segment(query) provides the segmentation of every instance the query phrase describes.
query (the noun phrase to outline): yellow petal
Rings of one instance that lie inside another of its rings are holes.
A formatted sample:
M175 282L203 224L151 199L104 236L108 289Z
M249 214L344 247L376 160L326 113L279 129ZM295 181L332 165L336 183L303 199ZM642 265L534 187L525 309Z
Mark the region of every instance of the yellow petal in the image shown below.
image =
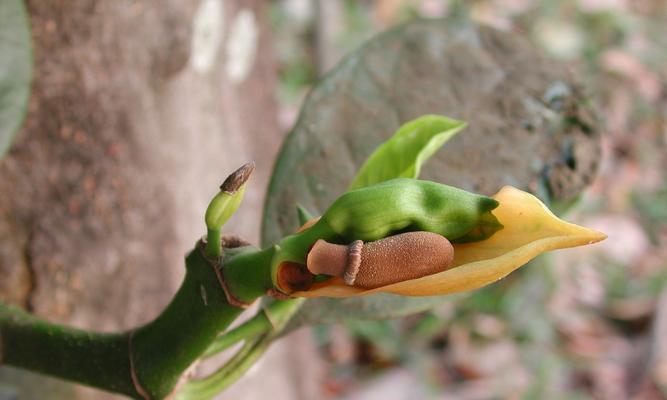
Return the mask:
M366 295L384 292L410 296L422 296L439 295L476 289L501 279L542 253L552 250L580 246L594 243L606 239L606 234L563 221L557 217L535 196L512 187L506 186L493 197L501 204L492 212L505 227L484 241L454 245L455 251L454 266L446 271L416 279L397 283L370 290L365 290L345 285L339 278L316 284L308 291L293 293L292 296L311 297L345 297Z

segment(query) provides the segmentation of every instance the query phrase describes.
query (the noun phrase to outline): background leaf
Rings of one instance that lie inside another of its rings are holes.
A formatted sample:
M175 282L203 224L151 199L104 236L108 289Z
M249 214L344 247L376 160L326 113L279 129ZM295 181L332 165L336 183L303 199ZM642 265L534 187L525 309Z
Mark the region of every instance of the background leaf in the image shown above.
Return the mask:
M344 60L314 87L304 103L298 122L286 140L276 163L266 199L262 232L263 245L271 244L299 227L295 204L299 204L316 214L320 213L348 188L356 172L371 153L405 122L425 114L447 115L470 123L464 134L456 136L423 167L421 178L440 182L490 196L506 183L527 190L544 182L558 181L566 189L554 193L576 194L589 183L597 167L597 151L578 153L577 149L599 149L598 137L592 124L581 127L590 111L562 65L545 59L523 37L485 27L438 20L413 22L375 37ZM307 301L295 318L295 324L311 324L336 321L342 318L387 318L404 315L431 307L447 298L397 298L377 295L351 300L316 299ZM552 179L566 160L569 166L567 180ZM557 101L551 96L554 86L559 88Z
M308 299L304 305L289 322L284 332L287 333L303 325L328 324L351 320L379 320L399 317L425 311L446 300L450 300L464 295L438 296L411 298L407 302L405 297L389 294L380 294L375 296L338 299L328 298Z
M20 0L1 0L0 5L0 159L6 154L16 133L19 129L25 116L29 97L32 68L32 58L29 22L24 2Z
M452 137L467 125L463 122L436 115L426 115L405 124L387 141L381 145L370 156L360 169L349 188L350 190L359 188L395 178L417 178L423 164Z

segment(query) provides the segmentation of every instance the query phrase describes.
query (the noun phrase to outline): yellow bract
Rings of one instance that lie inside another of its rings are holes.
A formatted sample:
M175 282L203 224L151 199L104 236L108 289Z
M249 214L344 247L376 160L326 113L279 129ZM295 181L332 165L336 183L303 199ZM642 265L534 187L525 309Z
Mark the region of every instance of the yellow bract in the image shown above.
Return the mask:
M580 246L594 243L606 239L606 234L566 222L558 218L535 196L507 185L492 197L501 204L492 212L505 227L488 239L477 242L454 245L455 254L453 267L443 272L370 290L365 290L345 285L341 279L333 279L316 284L310 290L291 294L296 297L345 297L369 295L382 292L408 296L426 296L446 294L476 289L501 279L542 253L552 250Z

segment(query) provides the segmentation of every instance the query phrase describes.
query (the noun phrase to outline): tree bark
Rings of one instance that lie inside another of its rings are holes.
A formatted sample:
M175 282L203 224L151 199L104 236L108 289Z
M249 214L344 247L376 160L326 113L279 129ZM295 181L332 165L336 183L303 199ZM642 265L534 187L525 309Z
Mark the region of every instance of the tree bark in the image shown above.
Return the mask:
M226 175L252 158L258 164L241 208L228 225L230 231L257 243L263 195L282 133L277 128L274 94L276 75L267 22L268 3L257 0L145 1L82 1L28 0L35 57L34 79L28 117L9 154L0 164L0 300L22 307L48 320L103 331L126 329L152 319L172 297L184 273L183 256L205 232L202 213ZM2 368L0 378L24 398L41 398L61 391L64 398L101 395L19 371Z

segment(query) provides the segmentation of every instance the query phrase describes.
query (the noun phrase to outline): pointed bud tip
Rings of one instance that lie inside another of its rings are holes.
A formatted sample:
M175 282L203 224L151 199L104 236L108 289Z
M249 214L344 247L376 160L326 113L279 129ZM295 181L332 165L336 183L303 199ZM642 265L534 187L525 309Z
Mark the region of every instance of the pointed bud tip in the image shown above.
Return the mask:
M254 160L250 162L245 164L228 176L220 187L221 191L229 193L234 193L240 189L248 180L252 174L255 168Z
M590 244L596 243L607 239L608 235L600 231L594 230L591 229L591 239L589 243Z

